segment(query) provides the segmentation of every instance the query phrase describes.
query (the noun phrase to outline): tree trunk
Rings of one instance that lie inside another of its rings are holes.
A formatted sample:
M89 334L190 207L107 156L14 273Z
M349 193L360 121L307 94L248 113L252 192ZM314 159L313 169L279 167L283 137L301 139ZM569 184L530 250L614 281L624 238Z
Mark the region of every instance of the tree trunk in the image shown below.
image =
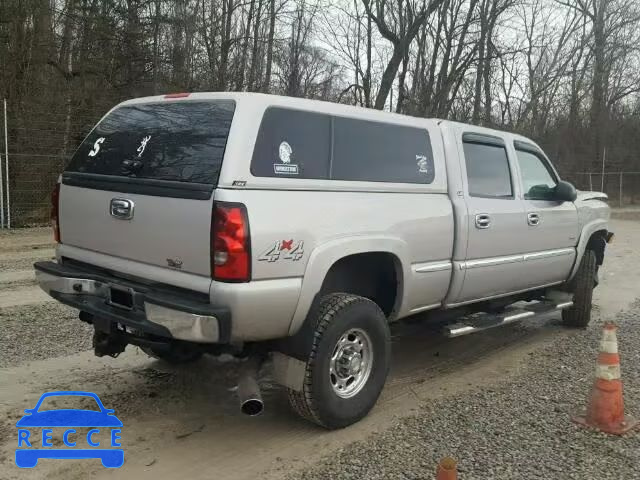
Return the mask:
M159 57L159 41L160 19L160 14L161 0L155 0L154 5L155 9L154 14L153 39L153 64L152 66L153 70L152 85L153 93L155 96L158 92L158 84Z
M492 46L490 40L487 44L486 54L487 52L487 58L484 64L483 72L484 94L484 106L483 125L488 126L492 125L491 114L492 103L491 96L491 64ZM491 39L491 32L489 32L488 38Z
M227 89L227 79L229 59L231 48L231 32L233 12L234 10L233 0L223 0L223 9L222 16L223 22L222 33L222 37L220 45L220 60L218 76L218 90L223 91Z
M605 135L604 129L606 124L605 99L604 91L605 87L605 55L606 39L604 35L607 0L597 0L594 4L596 8L594 19L593 35L594 51L593 90L592 102L590 114L590 124L594 137L594 162L592 167L599 168L603 149L603 139Z
M382 75L379 89L375 103L374 108L380 110L384 109L389 93L391 90L396 75L403 58L404 50L405 49L399 46L394 46L393 54L386 67Z
M480 124L480 116L482 97L482 83L484 78L485 56L486 30L484 26L485 20L481 18L481 32L478 44L478 62L474 90L474 97L472 117L472 124Z
M406 97L405 82L407 71L408 66L409 56L408 52L405 52L402 62L402 68L399 76L398 89L398 97L396 109L396 113L402 113L404 108L404 102Z
M367 16L367 42L366 57L367 63L365 77L363 80L364 93L365 97L365 106L369 109L372 105L372 44L372 20L370 16Z
M275 4L275 0L270 0L270 20L268 37L267 42L267 48L266 67L265 78L262 90L266 93L269 93L270 89L273 58L274 41L275 27L276 13Z
M258 0L258 7L256 16L254 24L253 35L253 41L251 57L251 64L247 89L249 91L253 91L256 80L256 75L258 63L258 51L259 30L261 22L263 0Z
M251 28L255 7L255 0L251 0L245 28L244 29L244 37L242 46L241 59L238 68L238 77L236 80L236 90L241 91L244 86L245 72L246 68Z

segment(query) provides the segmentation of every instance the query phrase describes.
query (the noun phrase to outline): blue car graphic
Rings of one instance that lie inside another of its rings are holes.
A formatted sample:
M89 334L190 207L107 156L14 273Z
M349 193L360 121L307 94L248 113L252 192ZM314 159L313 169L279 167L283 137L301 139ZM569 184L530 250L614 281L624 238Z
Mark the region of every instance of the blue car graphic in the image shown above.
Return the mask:
M104 427L115 429L123 426L122 422L114 415L114 410L105 408L97 395L91 392L73 391L58 391L43 394L34 408L25 410L26 415L19 420L16 425L19 428L44 427L62 427L66 428L81 427ZM73 448L65 449L55 449L49 448L37 449L33 448L25 449L18 448L15 455L16 463L19 467L26 468L36 467L39 458L74 459L99 458L104 466L108 468L118 468L124 464L124 449L111 449L95 448L77 449ZM44 400L49 397L63 397L66 396L92 397L99 407L100 411L77 409L61 409L38 411ZM112 430L112 446L121 446L114 441L114 432L119 433L119 430ZM65 444L69 445L67 441L67 436L65 431ZM27 436L25 443L30 446ZM90 443L90 434L86 437ZM19 437L19 446L23 443ZM71 430L74 434L76 430Z

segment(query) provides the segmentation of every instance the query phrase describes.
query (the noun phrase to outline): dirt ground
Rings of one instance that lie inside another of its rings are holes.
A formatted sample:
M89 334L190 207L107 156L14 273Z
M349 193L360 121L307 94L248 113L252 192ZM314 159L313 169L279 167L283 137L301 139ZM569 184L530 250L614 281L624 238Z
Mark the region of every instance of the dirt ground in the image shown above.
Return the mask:
M572 333L559 326L557 315L541 320L504 327L457 339L443 339L426 325L412 322L394 325L394 355L392 371L382 396L372 413L358 424L337 432L327 432L298 419L289 411L282 389L271 382L268 369L264 369L261 381L266 402L265 414L254 419L240 415L234 390L237 363L208 358L188 367L172 368L150 359L137 349L130 347L117 359L98 359L89 351L67 354L48 345L47 328L56 329L56 322L70 322L66 315L50 316L39 313L48 298L37 291L30 273L30 262L52 256L48 229L0 234L0 313L0 321L19 325L23 318L46 328L25 328L25 342L50 352L54 357L33 356L0 369L0 441L0 478L68 479L99 478L171 479L175 478L210 479L281 478L311 466L352 442L391 428L409 414L415 414L419 404L484 389L518 375L529 358L553 340ZM98 460L42 460L34 470L19 470L12 461L18 439L15 424L26 408L32 408L41 394L53 390L88 390L98 394L107 408L113 408L123 423L122 437L126 464L118 470L105 470ZM608 250L600 284L594 295L597 315L605 319L628 307L639 296L640 274L640 222L632 220L612 220L612 228L616 233L616 241ZM0 325L0 337L6 335L4 325ZM78 323L78 334L87 334Z

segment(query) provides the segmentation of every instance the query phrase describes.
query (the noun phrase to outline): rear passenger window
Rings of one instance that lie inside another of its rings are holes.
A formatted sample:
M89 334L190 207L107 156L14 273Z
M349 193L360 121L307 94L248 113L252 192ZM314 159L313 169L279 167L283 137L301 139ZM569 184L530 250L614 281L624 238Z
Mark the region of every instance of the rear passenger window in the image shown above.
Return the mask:
M334 147L331 178L339 180L410 183L428 184L432 182L435 174L430 139L426 130L417 128L338 117L334 117Z
M264 114L257 138L251 165L251 172L254 176L267 177L282 177L316 179L328 179L331 140L330 135L331 121L330 116L309 112L276 108L268 108Z
M465 160L469 189L469 195L479 197L502 198L512 198L513 194L511 178L507 154L504 146L491 144L468 142L463 142Z

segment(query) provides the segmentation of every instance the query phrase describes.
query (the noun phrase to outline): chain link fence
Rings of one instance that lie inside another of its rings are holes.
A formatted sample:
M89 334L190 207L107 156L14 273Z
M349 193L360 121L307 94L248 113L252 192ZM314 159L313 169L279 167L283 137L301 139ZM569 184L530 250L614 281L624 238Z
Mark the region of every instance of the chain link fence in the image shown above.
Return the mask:
M636 205L640 205L640 172L635 172L607 172L603 173L590 172L568 173L563 175L563 179L569 181L575 185L577 189L591 191L601 191L607 194L609 198L609 205L618 207Z
M7 164L5 154L1 155L3 174L5 178L3 186L4 198L4 227L25 227L42 225L48 223L51 209L51 193L59 176L68 161L67 157L51 155L23 154L10 154L9 171L9 188L7 192L5 168Z
M4 228L24 227L48 224L51 206L51 193L60 174L64 169L76 147L104 112L106 107L78 102L71 94L63 106L46 95L30 98L29 102L2 101L0 140L0 163L2 175L0 210Z

